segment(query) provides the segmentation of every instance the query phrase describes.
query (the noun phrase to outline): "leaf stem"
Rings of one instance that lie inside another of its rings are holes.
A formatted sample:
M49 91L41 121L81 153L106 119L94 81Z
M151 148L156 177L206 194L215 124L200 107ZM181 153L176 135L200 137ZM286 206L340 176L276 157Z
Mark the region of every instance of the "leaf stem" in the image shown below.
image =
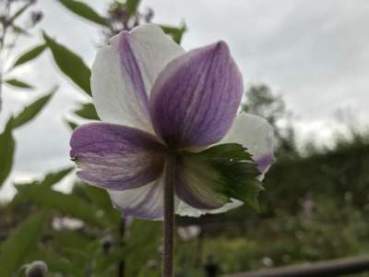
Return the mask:
M164 187L164 243L163 268L163 277L173 277L174 270L173 267L174 239L174 229L175 225L174 208L174 192L175 174L176 158L175 154L169 154L166 163L166 167Z

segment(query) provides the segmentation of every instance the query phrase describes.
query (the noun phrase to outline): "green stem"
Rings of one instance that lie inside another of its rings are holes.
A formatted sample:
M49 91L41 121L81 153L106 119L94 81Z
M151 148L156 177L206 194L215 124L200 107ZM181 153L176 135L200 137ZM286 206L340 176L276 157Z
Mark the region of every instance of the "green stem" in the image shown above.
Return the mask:
M174 229L175 225L174 208L174 193L175 171L176 158L174 154L169 154L167 159L166 166L165 178L164 191L164 246L163 265L163 277L173 277L174 269L173 269Z

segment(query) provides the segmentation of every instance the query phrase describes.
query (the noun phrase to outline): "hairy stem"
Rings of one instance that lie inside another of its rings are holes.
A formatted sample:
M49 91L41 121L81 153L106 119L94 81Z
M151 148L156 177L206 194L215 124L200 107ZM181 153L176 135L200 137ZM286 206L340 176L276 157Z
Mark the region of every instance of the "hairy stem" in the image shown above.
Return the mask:
M173 273L174 271L173 266L174 232L175 223L174 212L174 193L175 171L176 158L174 154L170 154L167 159L166 166L166 171L164 189L164 244L163 267L163 277L173 277Z

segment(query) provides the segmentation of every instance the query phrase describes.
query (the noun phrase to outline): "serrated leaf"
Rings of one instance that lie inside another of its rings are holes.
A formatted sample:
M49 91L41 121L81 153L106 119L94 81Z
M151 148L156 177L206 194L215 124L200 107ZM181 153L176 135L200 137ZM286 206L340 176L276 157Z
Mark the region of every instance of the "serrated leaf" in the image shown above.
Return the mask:
M46 44L51 51L54 59L59 69L87 94L91 96L90 80L91 72L80 56L79 56L66 47L58 43L50 37L45 33L42 33L46 43Z
M107 221L97 208L76 196L72 194L67 194L52 190L46 187L34 185L24 185L20 186L17 186L18 193L15 199L15 203L21 203L25 201L30 201L35 204L43 208L51 209L62 213L66 215L80 219L86 222L94 225L103 226L107 226Z
M75 114L83 118L91 120L99 120L99 118L97 114L96 110L93 104L91 103L85 103L87 104L83 104L79 109L75 111Z
M36 58L45 50L46 46L47 45L43 44L34 47L20 55L16 60L12 67L13 68L28 62Z
M243 201L253 208L258 209L257 197L259 193L263 188L257 178L260 174L255 163L252 159L251 156L243 146L238 144L221 144L209 148L199 153L184 153L183 164L183 171L193 183L197 182L197 193L203 193L198 197L205 197L210 202L221 204L225 201L226 203L231 198L235 198Z
M38 243L41 236L43 227L46 222L47 216L47 212L41 212L36 214L32 215L17 227L10 235L0 246L0 276L13 276L13 273L17 272L24 262L28 255L32 254L36 248Z
M13 128L17 128L25 124L31 120L38 115L49 101L53 95L56 90L56 88L54 88L46 95L39 98L23 109L13 120Z
M60 3L66 8L75 14L83 18L93 22L104 26L108 26L108 23L107 19L97 13L95 10L85 3L79 1L71 0L59 0Z
M0 165L1 163L0 170L0 187L4 182L10 174L13 163L14 154L15 150L15 143L14 138L12 132L12 124L13 118L9 119L3 131L0 135Z
M167 25L160 25L160 26L164 32L172 37L174 41L180 44L183 36L186 31L187 30L185 25L181 27L175 27Z
M23 81L18 79L12 78L13 79L8 79L4 81L7 84L17 88L27 89L31 89L35 88L31 85Z

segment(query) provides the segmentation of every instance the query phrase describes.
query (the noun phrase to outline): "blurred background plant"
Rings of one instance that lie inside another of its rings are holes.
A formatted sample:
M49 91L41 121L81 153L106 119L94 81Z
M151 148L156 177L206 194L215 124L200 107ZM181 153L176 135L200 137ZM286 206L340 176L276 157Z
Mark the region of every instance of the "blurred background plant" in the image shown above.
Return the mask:
M206 216L199 219L178 218L176 265L178 276L204 276L205 272L237 272L297 263L358 255L367 253L369 238L369 226L366 221L369 211L367 190L369 179L369 158L368 135L351 127L351 136L337 134L336 142L330 148L318 147L315 143L298 144L293 123L293 114L281 96L274 93L268 84L253 84L247 90L243 107L244 111L264 116L274 127L276 136L276 162L266 177L265 183L266 191L261 194L261 213L256 213L246 208L241 208L227 214ZM17 192L13 200L0 205L0 276L13 276L25 274L27 266L37 261L44 261L50 276L159 276L160 271L161 231L160 223L125 219L112 207L108 195L102 190L85 185L74 178L72 168L66 167L29 182L14 182ZM13 68L27 64L38 57L46 50L50 52L53 61L60 73L76 85L74 89L85 96L85 100L73 113L65 115L64 120L71 130L86 120L99 120L90 97L90 69L76 52L49 36L46 29L42 33L42 40L31 37L28 31L32 28L36 28L45 11L33 10L34 1L2 0L0 24L1 85L6 85L18 90L33 90L34 86L13 75ZM103 15L84 2L69 0L59 0L60 8L100 27L102 43L122 29L129 30L137 25L155 21L155 12L150 8L142 13L139 0L111 1ZM16 144L13 131L34 119L43 109L56 91L57 86L9 118L0 135L0 186L5 183L11 173ZM21 35L35 41L35 45L14 58L13 49ZM186 30L186 25L176 26L160 25L179 44ZM73 183L71 193L62 192L55 188L64 182Z

